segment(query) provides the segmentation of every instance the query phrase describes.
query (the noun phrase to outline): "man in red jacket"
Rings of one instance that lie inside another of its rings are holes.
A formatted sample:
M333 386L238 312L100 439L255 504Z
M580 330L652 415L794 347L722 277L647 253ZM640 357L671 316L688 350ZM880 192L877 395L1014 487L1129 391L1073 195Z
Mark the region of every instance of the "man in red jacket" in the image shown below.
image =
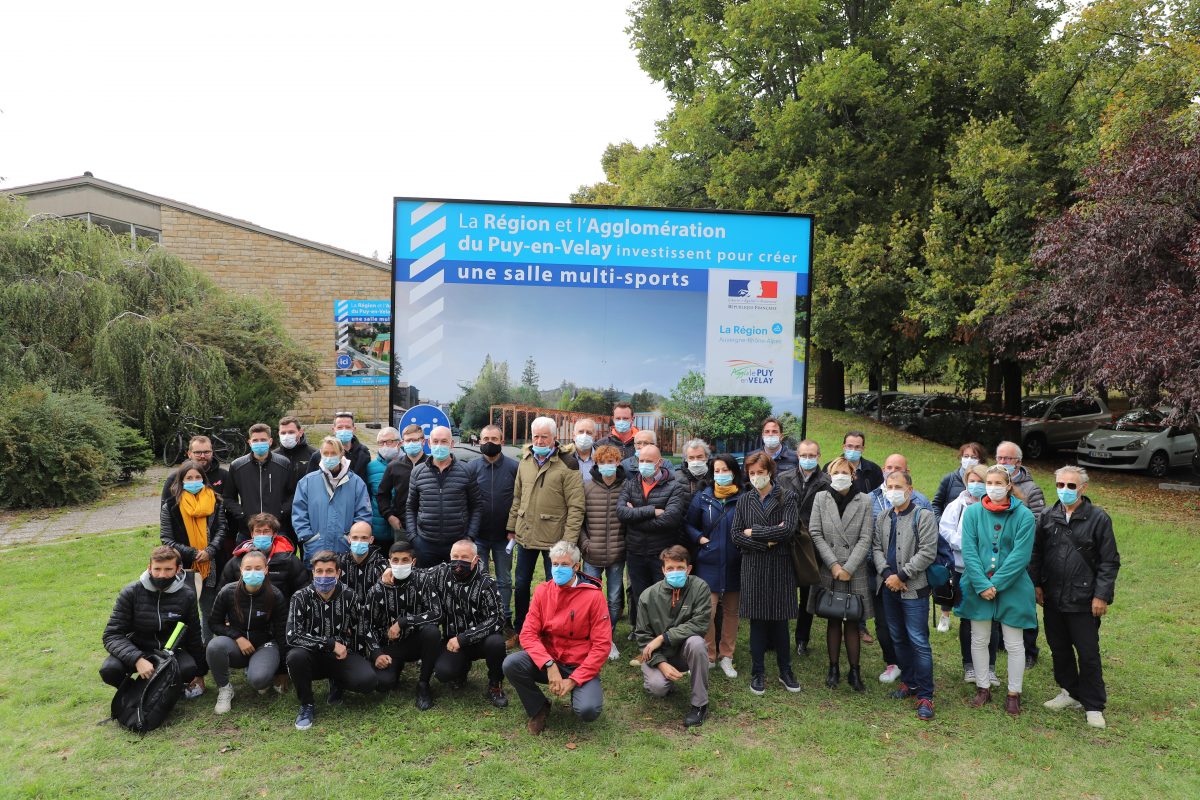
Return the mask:
M541 583L535 591L520 634L521 652L511 654L504 660L503 671L517 692L529 717L527 728L532 735L539 735L545 727L551 703L536 685L544 682L555 696L562 697L570 693L573 712L583 721L591 722L600 716L603 700L599 674L611 648L611 627L605 595L595 583L582 579L577 571L581 562L581 553L575 544L560 540L550 551L553 581Z

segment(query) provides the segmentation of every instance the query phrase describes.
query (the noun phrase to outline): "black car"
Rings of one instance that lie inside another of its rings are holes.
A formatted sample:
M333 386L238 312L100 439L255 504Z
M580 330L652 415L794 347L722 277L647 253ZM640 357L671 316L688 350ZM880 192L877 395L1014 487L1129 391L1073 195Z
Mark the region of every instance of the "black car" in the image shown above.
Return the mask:
M884 419L892 426L918 436L952 446L956 446L976 438L980 434L981 419L974 414L970 403L967 399L945 394L926 394L922 395L908 395L897 398L885 411Z
M845 405L847 411L866 416L876 417L881 399L885 418L889 407L895 400L908 395L895 391L887 391L883 392L862 392L853 394L847 397Z

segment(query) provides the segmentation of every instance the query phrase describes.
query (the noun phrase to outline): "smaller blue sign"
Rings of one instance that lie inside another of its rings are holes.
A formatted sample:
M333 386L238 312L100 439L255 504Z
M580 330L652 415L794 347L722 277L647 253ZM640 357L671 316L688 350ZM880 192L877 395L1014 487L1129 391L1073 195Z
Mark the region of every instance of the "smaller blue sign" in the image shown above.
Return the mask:
M342 354L337 356L336 365L338 369L349 369L352 365L352 358L348 355Z
M424 404L411 407L403 415L401 423L398 427L402 430L410 424L420 425L426 438L425 449L427 455L430 451L428 441L429 434L433 427L441 426L450 427L450 421L447 415L440 409L435 406Z

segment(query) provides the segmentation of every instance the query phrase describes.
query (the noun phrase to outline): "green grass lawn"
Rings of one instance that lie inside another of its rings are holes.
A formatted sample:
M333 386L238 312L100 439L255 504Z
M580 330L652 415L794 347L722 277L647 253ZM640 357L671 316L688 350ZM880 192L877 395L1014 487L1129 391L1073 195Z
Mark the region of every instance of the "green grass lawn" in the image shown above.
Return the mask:
M422 715L412 706L413 672L407 669L399 691L381 699L350 696L338 711L325 707L319 682L317 724L305 734L294 730L295 695L259 697L235 678L234 710L223 719L213 716L214 688L198 701L181 701L169 726L142 738L98 722L107 717L112 690L99 682L100 635L118 589L142 570L157 531L146 530L97 539L94 548L75 542L0 552L0 776L0 797L342 797L349 796L546 798L943 797L1200 797L1200 629L1195 576L1200 565L1200 539L1194 501L1126 481L1107 488L1105 474L1096 474L1090 496L1112 512L1123 560L1115 604L1104 624L1102 640L1110 699L1107 731L1088 729L1080 712L1048 712L1040 704L1054 694L1048 647L1025 683L1026 715L1009 720L999 702L979 712L964 706L974 687L962 683L956 624L949 635L934 633L937 720L921 724L908 703L889 700L875 677L882 667L878 646L864 647L867 693L824 689L824 621L814 623L813 655L795 665L804 691L789 695L776 681L772 655L768 654L768 693L760 699L750 694L745 625L735 662L743 675L731 682L717 671L712 677L709 722L693 733L682 730L687 690L660 702L643 695L639 672L624 659L604 669L605 711L597 722L585 726L557 706L542 738L529 737L515 693L507 710L495 710L480 697L486 682L477 664L467 688L457 696L435 685L437 708ZM814 410L808 425L827 457L838 451L845 426L866 428L868 457L878 462L895 449L909 455L917 487L931 495L940 477L956 465L955 452L848 415ZM1037 474L1049 497L1052 475ZM617 631L628 652L626 622Z

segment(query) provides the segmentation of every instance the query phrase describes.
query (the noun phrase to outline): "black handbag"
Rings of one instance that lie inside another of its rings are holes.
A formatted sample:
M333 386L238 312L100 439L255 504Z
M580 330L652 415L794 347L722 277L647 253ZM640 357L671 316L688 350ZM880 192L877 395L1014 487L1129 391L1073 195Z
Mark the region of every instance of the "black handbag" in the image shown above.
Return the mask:
M863 597L849 590L849 582L834 581L834 588L830 589L821 588L816 599L815 608L815 615L827 619L849 621L861 621L864 616L864 610ZM839 591L836 587L838 583L844 583L847 588L843 591Z

